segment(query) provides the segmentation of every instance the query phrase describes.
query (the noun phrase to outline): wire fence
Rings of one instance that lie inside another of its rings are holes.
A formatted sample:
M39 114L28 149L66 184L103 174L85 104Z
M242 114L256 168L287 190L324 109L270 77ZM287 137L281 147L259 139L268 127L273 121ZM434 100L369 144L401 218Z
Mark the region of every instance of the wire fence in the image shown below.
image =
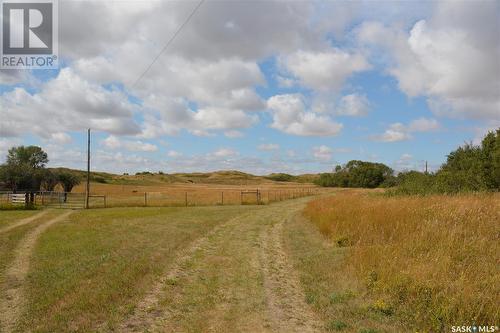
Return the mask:
M141 192L135 191L122 193L90 194L88 204L89 208L132 207L173 207L239 205L260 205L318 194L322 189L311 187L302 187L301 188L271 189L175 189L158 192ZM86 199L84 193L50 192L35 192L33 203L37 206L42 206L56 208L63 208L80 209L85 208ZM0 192L0 206L15 205L12 192Z

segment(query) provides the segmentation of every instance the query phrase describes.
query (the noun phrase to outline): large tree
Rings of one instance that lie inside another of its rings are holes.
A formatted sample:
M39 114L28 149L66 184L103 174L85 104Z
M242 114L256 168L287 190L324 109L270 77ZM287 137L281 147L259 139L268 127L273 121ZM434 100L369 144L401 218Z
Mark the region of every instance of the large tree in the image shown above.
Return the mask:
M38 190L45 176L45 166L48 161L47 155L40 147L34 146L20 146L9 149L6 162L1 168L0 179L3 182L14 191L21 189L22 190Z

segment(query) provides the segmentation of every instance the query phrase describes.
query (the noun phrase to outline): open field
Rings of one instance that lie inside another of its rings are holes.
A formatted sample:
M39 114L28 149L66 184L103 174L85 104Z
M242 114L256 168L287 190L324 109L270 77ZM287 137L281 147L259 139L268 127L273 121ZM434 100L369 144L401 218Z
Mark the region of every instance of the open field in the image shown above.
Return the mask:
M394 317L407 328L436 332L449 331L451 325L468 324L498 325L499 319L500 272L498 265L500 249L500 194L486 194L451 196L409 197L390 197L366 194L359 191L347 191L342 194L310 202L305 210L306 214L334 247L332 251L344 253L345 258L337 264L338 272L317 265L313 258L303 267L307 272L305 279L330 276L330 281L337 281L333 286L324 285L324 290L330 289L334 305L321 293L321 284L316 285L309 291L317 309L330 313L338 313L338 303L348 304L346 308L367 310L389 318ZM302 239L301 247L304 252L312 251L306 239ZM346 323L354 324L352 313L343 314ZM296 233L292 238L299 238Z
M120 185L91 183L91 194L97 196L90 199L90 205L95 208L103 207L105 195L107 207L155 206L202 206L225 205L256 204L264 204L306 196L322 192L328 192L328 189L320 188L310 184L264 182L257 185L233 185L211 184L181 184L133 185ZM81 194L85 192L84 185L79 185L73 189L72 193Z
M498 321L498 267L498 195L414 198L385 196L361 190L336 190L333 194L295 199L264 205L193 207L146 207L71 211L55 209L21 215L17 212L0 212L0 218L10 220L0 232L0 311L0 332L293 332L447 332L454 322L494 324Z

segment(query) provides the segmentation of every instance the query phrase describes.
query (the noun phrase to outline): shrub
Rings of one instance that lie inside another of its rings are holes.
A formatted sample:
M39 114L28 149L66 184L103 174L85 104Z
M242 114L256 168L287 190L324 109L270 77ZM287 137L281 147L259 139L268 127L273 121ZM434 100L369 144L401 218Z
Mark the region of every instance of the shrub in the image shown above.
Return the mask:
M352 160L342 167L341 166L337 166L334 173L323 173L315 183L320 186L333 187L375 188L380 186L383 184L389 185L392 180L393 174L393 170L387 166L381 163L375 163L356 160Z

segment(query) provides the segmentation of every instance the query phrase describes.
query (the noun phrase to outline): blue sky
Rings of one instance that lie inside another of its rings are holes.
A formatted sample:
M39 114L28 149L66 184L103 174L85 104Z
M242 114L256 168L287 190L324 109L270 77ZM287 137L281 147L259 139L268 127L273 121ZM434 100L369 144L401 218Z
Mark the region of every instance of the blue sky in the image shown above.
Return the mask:
M144 171L184 172L235 169L260 174L275 172L301 173L330 171L335 165L355 159L383 162L397 170L423 169L426 160L432 169L438 168L449 152L465 142L478 142L487 131L500 125L500 80L499 3L494 1L425 3L415 2L242 2L206 1L166 51L137 84L133 84L198 2L88 2L71 1L60 4L59 23L61 69L57 70L0 70L0 159L12 145L40 144L49 154L50 165L85 169L86 128L93 128L93 169L118 173Z

